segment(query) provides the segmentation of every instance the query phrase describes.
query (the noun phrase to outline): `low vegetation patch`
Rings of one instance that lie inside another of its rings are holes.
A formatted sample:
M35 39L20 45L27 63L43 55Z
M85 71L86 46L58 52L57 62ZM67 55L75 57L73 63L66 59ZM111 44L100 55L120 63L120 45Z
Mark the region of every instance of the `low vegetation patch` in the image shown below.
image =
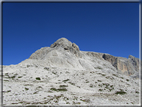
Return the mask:
M99 89L99 91L103 91L103 89Z
M57 72L53 71L51 72L56 75Z
M49 90L56 91L67 91L67 89L66 88L62 88L56 89L57 88L52 88Z
M135 91L135 93L140 93L137 91Z
M68 87L68 85L60 85L60 87Z
M117 77L119 77L115 74L112 75Z
M2 91L5 93L11 92L11 90L6 90L8 91Z
M109 79L113 80L114 78L110 76L106 76L107 79Z
M102 87L102 84L98 84L98 86Z
M30 67L30 65L27 65L27 67Z
M18 76L18 78L22 78L22 76Z
M97 69L102 69L102 68L98 66Z
M90 87L93 88L93 84L90 84Z
M18 75L17 73L15 74L12 73L11 75L7 73L5 73L6 78L13 79Z
M69 82L71 85L75 85L75 83Z
M65 82L69 81L69 79L68 79L64 80L62 81Z
M86 79L86 83L89 83L88 79L87 81Z
M103 82L101 80L97 80L99 82Z
M102 85L105 85L105 89L108 89L110 91L114 89L113 85L111 85L107 83L103 83Z
M119 94L123 95L127 93L123 90L121 88L120 91L116 91L115 94Z
M45 70L49 70L49 68L48 67L44 67Z
M40 77L36 77L36 80L41 80Z
M25 87L25 90L29 90L30 89Z

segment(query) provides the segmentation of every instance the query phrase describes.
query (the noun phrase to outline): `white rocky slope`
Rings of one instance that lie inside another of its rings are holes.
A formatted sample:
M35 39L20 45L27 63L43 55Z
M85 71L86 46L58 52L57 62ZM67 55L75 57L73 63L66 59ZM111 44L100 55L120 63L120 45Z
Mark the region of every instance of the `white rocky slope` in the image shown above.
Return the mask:
M46 105L44 106L51 105L140 105L141 101L140 100L140 79L134 79L129 76L123 75L109 62L103 59L96 57L87 55L86 52L80 51L78 46L74 43L72 43L65 38L61 38L49 47L45 47L38 50L30 56L30 58L23 61L17 65L3 66L3 102L5 106L18 105L26 106L29 105Z

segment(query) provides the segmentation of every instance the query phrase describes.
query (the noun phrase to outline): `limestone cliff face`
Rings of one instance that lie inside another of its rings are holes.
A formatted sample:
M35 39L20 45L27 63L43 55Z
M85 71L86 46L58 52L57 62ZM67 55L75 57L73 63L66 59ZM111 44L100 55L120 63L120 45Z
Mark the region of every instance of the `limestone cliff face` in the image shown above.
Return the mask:
M139 71L139 59L134 57L135 56L129 55L129 58L128 58L134 67L135 70L138 71Z
M122 71L120 72L128 75L129 75L129 76L134 74L135 73L139 71L139 59L134 57L135 56L130 55L128 59L126 58L119 57L115 57L111 55L107 54L105 54L101 57L105 59L103 60L106 60L110 62L117 70Z

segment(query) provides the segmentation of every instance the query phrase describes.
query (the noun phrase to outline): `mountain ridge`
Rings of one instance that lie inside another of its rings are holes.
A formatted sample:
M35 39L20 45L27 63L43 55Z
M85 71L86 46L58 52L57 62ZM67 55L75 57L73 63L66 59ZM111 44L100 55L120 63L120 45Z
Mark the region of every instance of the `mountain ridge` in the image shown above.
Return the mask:
M37 105L42 106L49 106L53 105L58 106L67 106L65 105L74 106L80 106L85 105L89 106L100 105L141 105L140 96L140 82L138 65L139 63L135 57L131 56L127 59L128 58L119 58L108 54L93 52L80 51L78 46L74 43L71 42L65 38L60 38L49 47L44 47L36 51L27 59L23 61L16 65L3 66L3 100L4 106L33 106Z
M109 54L103 53L93 52L85 51L81 51L79 50L79 46L78 46L74 43L70 42L68 39L64 38L60 38L49 47L44 47L40 49L34 53L28 58L30 59L34 59L34 57L38 57L38 53L39 55L40 54L39 58L44 56L47 53L53 50L58 49L63 51L67 51L70 52L78 57L80 57L80 58L84 56L85 55L87 55L91 57L96 57L102 60L104 59L105 60L111 63L117 70L122 71L119 73L123 73L130 76L131 75L135 74L135 73L139 72L139 59L134 57L135 56L129 55L129 57L127 58L123 57L119 57L113 56ZM44 50L45 48L46 52L41 50ZM56 52L53 53L56 54ZM41 55L42 53L43 55L43 56ZM36 52L37 54L35 54Z

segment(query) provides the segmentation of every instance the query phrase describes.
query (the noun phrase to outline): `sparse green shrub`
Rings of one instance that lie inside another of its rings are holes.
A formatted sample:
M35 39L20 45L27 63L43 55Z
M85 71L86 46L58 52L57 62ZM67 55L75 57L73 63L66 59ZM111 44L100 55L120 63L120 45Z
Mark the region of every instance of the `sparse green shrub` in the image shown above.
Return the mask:
M129 81L129 79L126 79L126 81Z
M60 87L68 87L68 85L60 85Z
M99 73L97 73L103 76L107 76L105 74Z
M52 71L53 74L56 74L58 72Z
M135 93L140 93L137 91L135 91Z
M90 84L91 89L93 86L93 84Z
M104 74L102 74L102 76L107 76Z
M112 75L117 77L119 77L115 74Z
M59 89L56 90L60 91L67 91L67 89L66 88L63 88Z
M115 94L119 94L123 95L127 93L121 89L120 90L120 91L115 92Z
M98 86L102 87L102 84L98 84Z
M67 91L67 89L65 88L55 89L57 88L52 88L49 90L56 91Z
M99 82L103 82L101 80L97 80Z
M18 76L18 78L22 78L22 76Z
M30 65L27 65L27 67L30 67Z
M69 79L68 79L64 80L62 81L65 82L69 81Z
M75 83L69 82L71 85L75 85Z
M58 90L56 88L52 88L49 90L56 91Z
M102 69L102 68L98 66L97 69Z
M108 76L105 77L108 79L114 80L113 79L115 78Z
M5 73L5 76L9 76L8 73Z
M103 91L103 89L99 89L99 91Z
M107 83L103 83L104 86L105 84L105 89L108 89L110 91L114 89L113 85L111 85Z
M86 79L86 83L89 83L88 79L87 81Z
M13 104L19 104L17 103L10 103Z
M80 88L80 86L76 86L79 88Z
M11 90L7 90L7 92L11 92Z
M33 86L33 84L24 84L24 86Z
M49 70L49 68L48 67L44 67L45 70Z
M36 80L41 80L40 77L36 77Z
M25 90L29 90L30 89L25 87Z
M12 80L13 79L17 76L13 75L15 76L11 76Z

